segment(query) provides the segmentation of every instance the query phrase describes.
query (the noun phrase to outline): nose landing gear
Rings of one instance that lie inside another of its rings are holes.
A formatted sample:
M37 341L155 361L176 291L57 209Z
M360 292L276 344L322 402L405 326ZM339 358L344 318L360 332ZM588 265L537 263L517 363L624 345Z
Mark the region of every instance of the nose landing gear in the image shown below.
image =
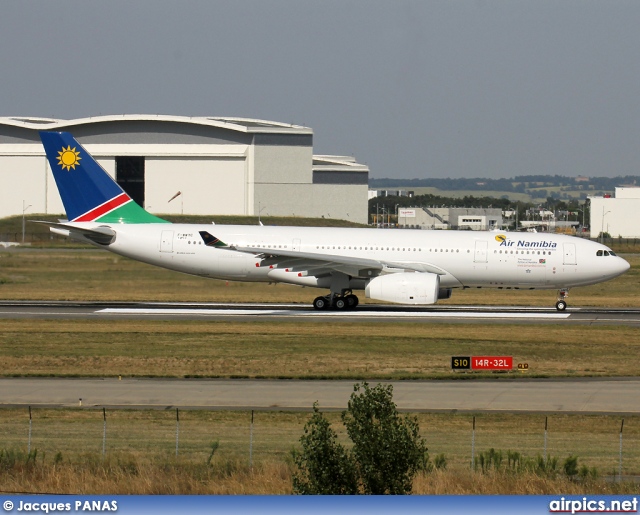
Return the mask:
M569 290L563 288L558 291L557 301L555 306L558 311L562 311L566 310L567 306L566 298L567 298L569 294Z

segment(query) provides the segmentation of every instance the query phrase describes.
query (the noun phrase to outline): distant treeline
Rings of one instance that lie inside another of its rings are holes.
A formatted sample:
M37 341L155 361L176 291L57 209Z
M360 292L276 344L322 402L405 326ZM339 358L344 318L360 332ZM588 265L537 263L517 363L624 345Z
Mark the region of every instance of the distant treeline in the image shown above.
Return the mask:
M387 209L391 209L395 213L396 206L401 207L450 207L473 208L499 208L503 210L519 207L521 209L534 206L534 203L513 202L508 199L491 197L481 197L465 196L461 198L457 198L427 194L410 197L404 196L390 196L373 198L369 200L369 212L374 213L383 206Z
M429 187L437 188L441 190L464 190L477 191L484 190L526 193L532 188L553 188L562 187L573 190L609 191L613 192L616 187L627 185L640 185L640 176L594 177L568 177L557 175L528 175L526 176L517 176L507 179L473 178L452 178L394 179L386 178L369 180L369 187L375 189L387 189Z

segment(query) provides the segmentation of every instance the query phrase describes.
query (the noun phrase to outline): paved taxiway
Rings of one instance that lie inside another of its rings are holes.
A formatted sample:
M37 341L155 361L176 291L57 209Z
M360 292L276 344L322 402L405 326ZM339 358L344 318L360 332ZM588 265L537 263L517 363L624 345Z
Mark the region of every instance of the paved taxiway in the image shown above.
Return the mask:
M72 318L79 319L96 318L178 319L243 320L325 320L387 322L406 321L464 323L484 322L505 323L569 324L640 326L640 309L569 308L564 312L558 312L554 308L524 307L431 306L427 307L368 305L362 305L352 311L317 311L308 305L282 304L220 304L212 303L202 304L180 303L118 303L5 301L0 303L0 318Z
M3 378L0 382L0 405L9 406L76 407L90 408L107 407L168 409L178 407L184 409L218 409L309 410L317 400L322 410L345 409L355 381L251 380L150 379L129 379ZM394 388L394 400L401 410L444 412L514 412L640 414L640 378L620 379L538 380L530 379L490 381L392 381Z

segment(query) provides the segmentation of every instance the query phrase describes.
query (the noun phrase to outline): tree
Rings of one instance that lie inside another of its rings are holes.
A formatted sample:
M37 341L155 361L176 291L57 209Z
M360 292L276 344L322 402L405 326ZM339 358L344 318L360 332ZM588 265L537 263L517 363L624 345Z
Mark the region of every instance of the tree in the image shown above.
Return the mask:
M305 424L304 433L300 440L302 447L302 453L294 452L294 461L299 470L293 477L293 489L295 493L312 495L323 494L358 494L358 488L356 472L348 453L342 445L337 442L337 434L331 428L329 422L319 410L315 402L313 408L314 412L310 420Z
M414 475L419 471L428 469L429 464L426 443L419 434L419 426L416 417L400 416L392 399L393 386L380 384L373 388L365 382L355 385L346 411L340 416L353 446L349 451L337 443L337 435L315 404L313 416L305 426L305 433L301 438L302 452L294 455L295 462L299 469L294 476L293 484L295 493L316 493L406 494L411 492Z

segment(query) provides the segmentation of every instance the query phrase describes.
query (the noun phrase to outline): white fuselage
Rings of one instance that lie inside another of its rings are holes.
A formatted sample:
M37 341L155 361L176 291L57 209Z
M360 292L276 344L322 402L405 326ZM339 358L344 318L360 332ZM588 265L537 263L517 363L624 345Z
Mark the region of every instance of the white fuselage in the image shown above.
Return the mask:
M103 247L115 253L165 268L199 276L229 280L281 282L326 288L329 283L316 276L283 265L263 266L261 254L206 246L198 231L207 231L231 247L248 247L268 250L331 256L345 256L396 263L395 271L404 263L414 271L424 263L426 272L439 270L441 288L481 287L535 289L557 289L594 284L611 279L625 272L630 266L625 260L612 254L607 247L591 241L569 236L543 233L403 230L378 229L168 224L72 224L87 227L109 226L116 232L115 242ZM349 274L351 288L363 289L368 281L367 272Z

